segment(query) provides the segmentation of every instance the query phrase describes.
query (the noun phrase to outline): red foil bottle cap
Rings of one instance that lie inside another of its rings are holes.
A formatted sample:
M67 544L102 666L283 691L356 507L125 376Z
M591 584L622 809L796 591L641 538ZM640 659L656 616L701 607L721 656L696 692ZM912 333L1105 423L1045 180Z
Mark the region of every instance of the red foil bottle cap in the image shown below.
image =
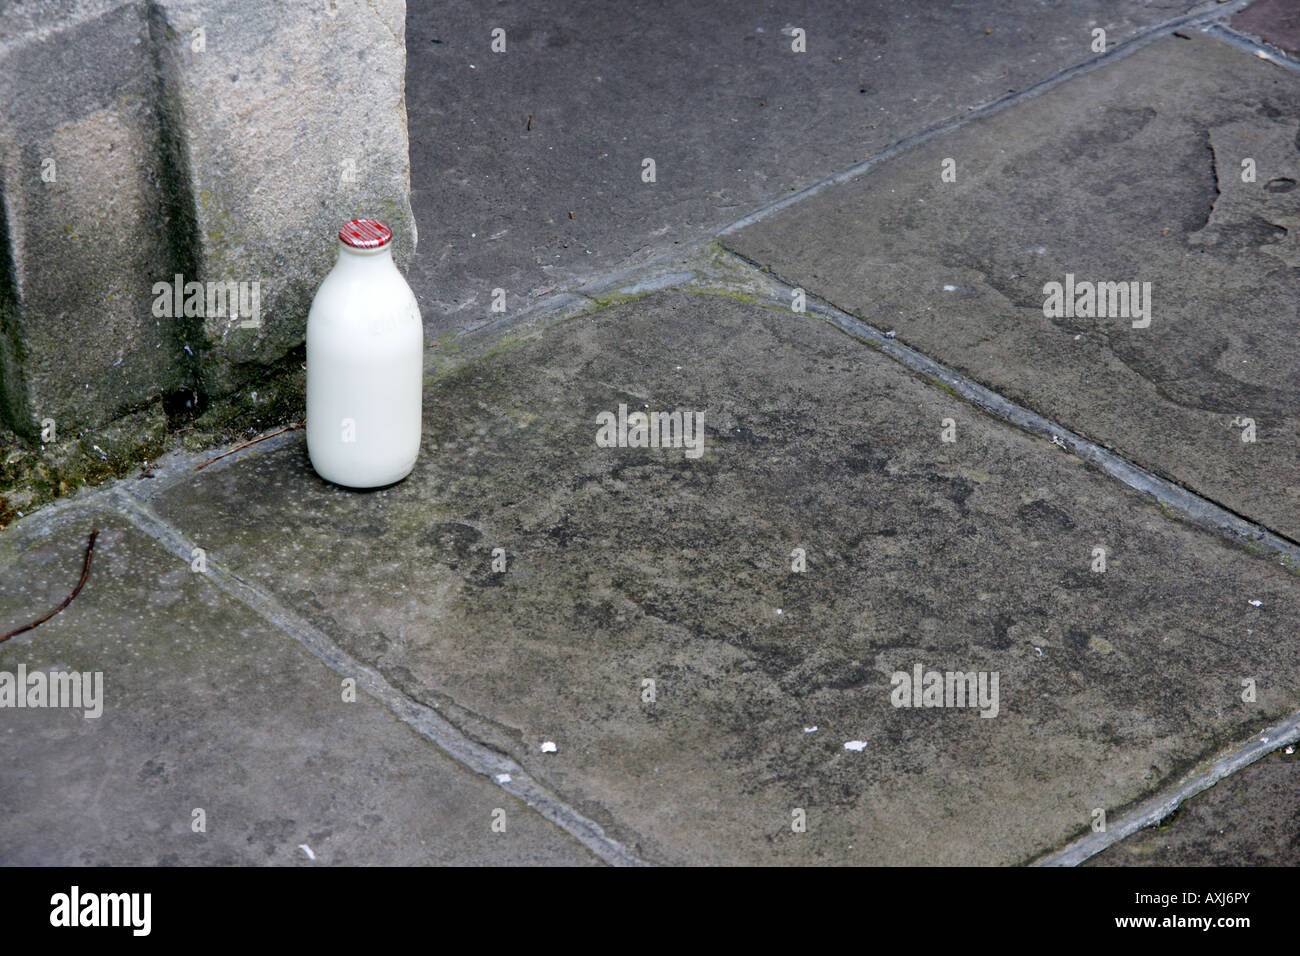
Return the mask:
M392 230L380 220L371 218L352 219L340 227L338 236L343 243L354 248L368 250L379 249L392 240Z

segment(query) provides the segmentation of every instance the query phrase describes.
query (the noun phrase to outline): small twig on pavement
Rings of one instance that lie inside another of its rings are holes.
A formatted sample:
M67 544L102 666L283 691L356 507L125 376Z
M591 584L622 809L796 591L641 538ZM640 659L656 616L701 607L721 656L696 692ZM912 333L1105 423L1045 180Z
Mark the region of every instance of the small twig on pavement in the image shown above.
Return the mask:
M286 425L274 431L262 435L238 445L195 466L196 471L253 444L290 430L294 430L303 427L301 423L294 422Z
M65 609L79 593L87 580L91 564L94 544L99 532L96 528L90 534L86 550L82 574L75 588L61 604L37 620L13 630L0 637L0 643L34 628L44 623Z

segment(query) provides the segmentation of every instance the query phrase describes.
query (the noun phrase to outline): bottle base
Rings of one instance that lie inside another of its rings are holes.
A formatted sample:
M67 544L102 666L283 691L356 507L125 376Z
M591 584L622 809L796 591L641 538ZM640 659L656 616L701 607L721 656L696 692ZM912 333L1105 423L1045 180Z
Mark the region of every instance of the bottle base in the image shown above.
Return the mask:
M313 469L321 479L331 484L350 490L377 490L395 485L406 479L414 469L414 460L404 468L382 472L371 475L349 474L319 467L312 461Z

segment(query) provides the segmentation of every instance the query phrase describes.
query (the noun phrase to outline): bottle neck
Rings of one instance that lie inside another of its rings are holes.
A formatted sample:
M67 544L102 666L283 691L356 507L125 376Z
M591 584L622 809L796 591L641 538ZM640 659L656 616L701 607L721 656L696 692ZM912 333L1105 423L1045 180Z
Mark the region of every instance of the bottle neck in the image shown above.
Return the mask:
M340 241L338 245L338 253L336 268L351 270L369 270L395 267L392 257L392 244L389 243L378 249L370 250L357 249Z

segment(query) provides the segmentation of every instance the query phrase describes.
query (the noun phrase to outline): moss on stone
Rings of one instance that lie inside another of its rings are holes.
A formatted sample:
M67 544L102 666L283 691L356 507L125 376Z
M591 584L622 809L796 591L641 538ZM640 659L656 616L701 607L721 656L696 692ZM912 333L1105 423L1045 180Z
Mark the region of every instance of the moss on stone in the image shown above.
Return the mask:
M604 295L594 296L587 296L595 308L587 310L588 312L600 310L638 300L650 294L649 292L626 293L622 292L612 292Z
M302 349L297 349L266 370L256 385L210 401L201 409L169 413L168 397L160 396L144 406L101 427L45 444L28 444L9 433L0 434L0 491L12 511L27 513L58 498L68 496L80 488L139 473L145 464L175 449L196 450L248 438L273 427L302 420L305 402L305 375Z
M755 294L737 289L717 286L687 284L680 287L680 291L690 294L729 298L739 302L780 311L785 311L780 307L773 303L763 301Z
M72 494L81 487L128 475L144 462L158 457L169 447L166 416L159 401L100 428L43 445L29 446L13 438L1 443L3 458L0 464L0 490L15 513L21 511L25 514L57 498Z

